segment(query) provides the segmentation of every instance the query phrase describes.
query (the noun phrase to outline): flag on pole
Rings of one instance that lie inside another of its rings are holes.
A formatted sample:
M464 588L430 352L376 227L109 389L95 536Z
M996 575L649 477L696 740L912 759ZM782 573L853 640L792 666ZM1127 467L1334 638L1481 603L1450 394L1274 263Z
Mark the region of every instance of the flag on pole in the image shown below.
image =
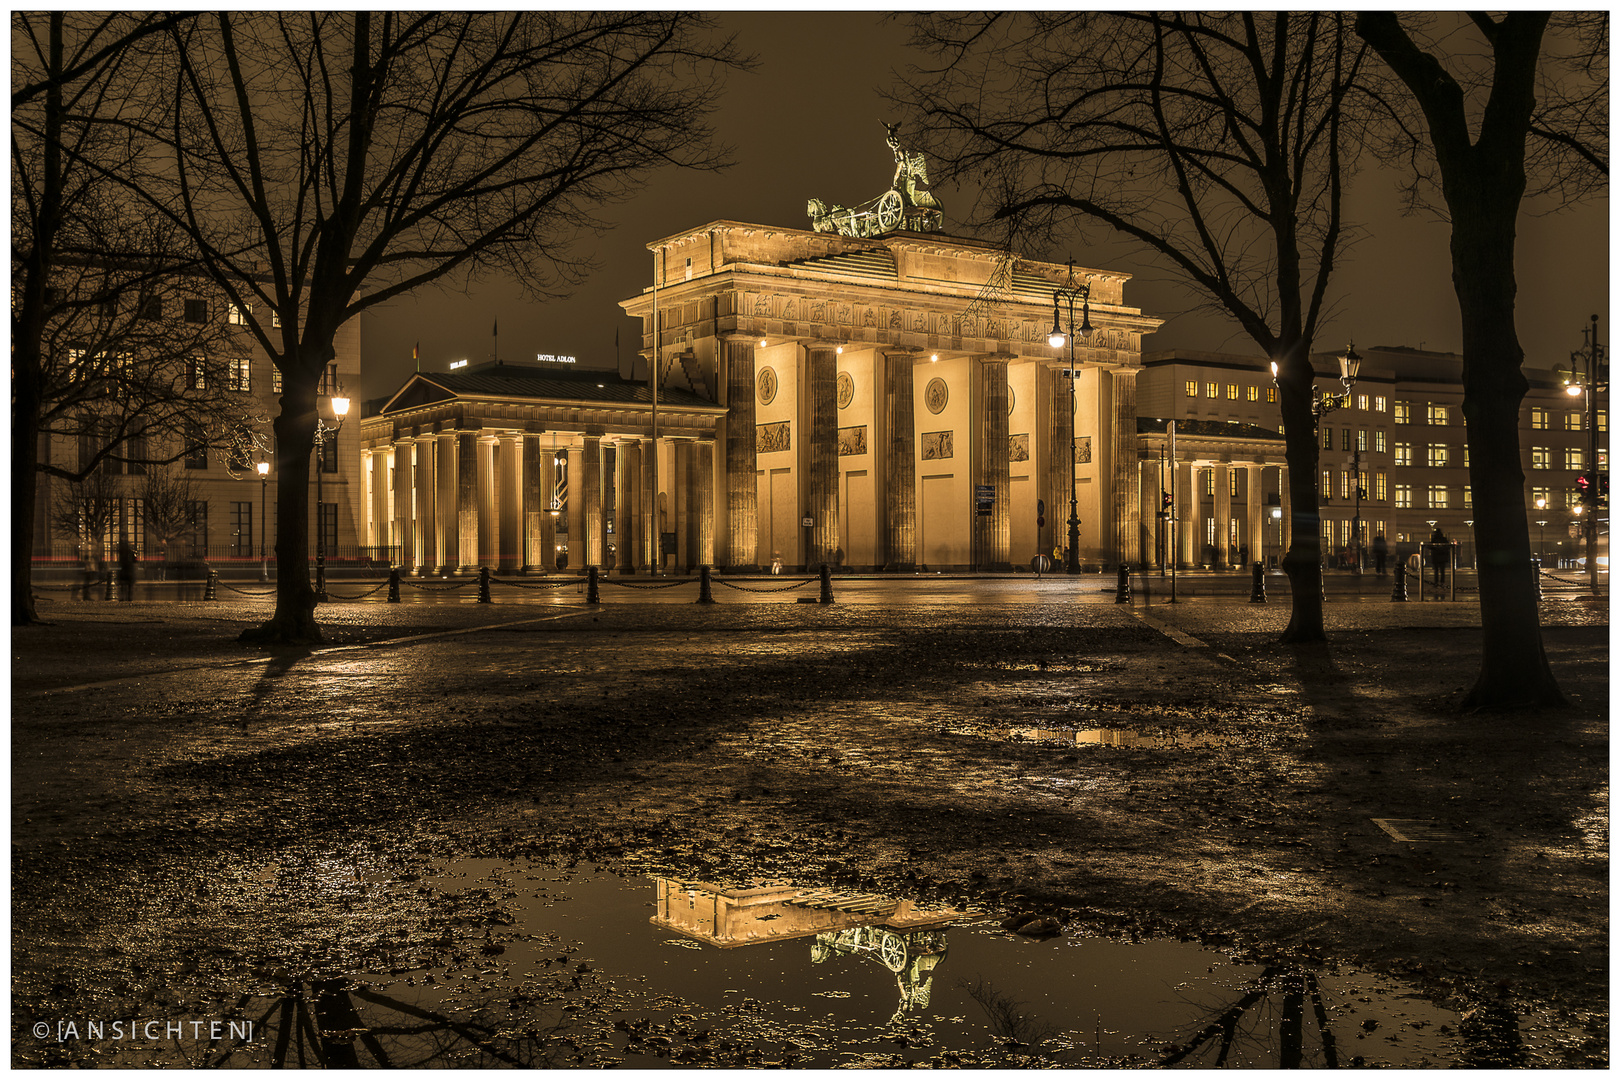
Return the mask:
M494 323L492 327L492 336L498 337L498 318Z
M417 342L413 347L413 360L415 363L416 372L420 373L419 342Z

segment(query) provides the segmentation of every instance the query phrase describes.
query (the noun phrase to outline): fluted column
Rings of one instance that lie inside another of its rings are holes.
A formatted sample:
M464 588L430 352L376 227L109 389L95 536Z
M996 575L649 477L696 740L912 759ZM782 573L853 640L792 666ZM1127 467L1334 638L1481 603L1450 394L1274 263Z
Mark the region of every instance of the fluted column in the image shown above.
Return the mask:
M486 437L477 441L477 499L479 544L478 549L478 566L495 569L497 565L499 541L499 529L497 515L497 489L495 479L495 459L496 443L494 439Z
M500 437L495 456L497 475L499 536L498 569L509 572L526 564L526 555L522 541L524 516L523 470L519 455L520 435L505 434Z
M1142 524L1141 557L1140 562L1145 569L1156 569L1163 565L1164 555L1163 551L1164 519L1158 515L1163 508L1164 483L1159 460L1156 456L1139 462L1141 473L1141 498L1138 505Z
M1199 469L1190 463L1176 466L1178 491L1176 500L1179 519L1178 530L1181 563L1184 568L1195 568L1200 561L1202 544L1200 513L1201 493L1199 489Z
M566 451L565 474L565 484L568 570L576 572L580 571L587 565L585 561L586 539L583 453L581 449L570 448Z
M411 494L412 486L413 440L408 438L397 438L393 445L394 467L394 500L393 515L399 547L399 566L404 569L415 569L415 553L412 538L414 531Z
M584 505L584 516L585 566L602 566L604 525L603 516L601 453L601 441L599 436L588 435L583 438L582 461L583 465L582 490Z
M618 542L619 568L622 573L634 575L645 563L643 524L641 514L642 486L641 448L638 440L625 440L618 444L616 462L618 478L616 520L619 533Z
M1279 467L1279 486L1282 515L1281 519L1282 525L1281 555L1286 555L1292 545L1292 517L1291 513L1292 503L1289 482L1289 468L1285 465Z
M714 566L715 500L714 468L715 442L705 439L695 443L694 459L696 542L695 562L699 565Z
M416 439L414 473L416 500L417 534L415 539L418 565L424 573L432 570L437 560L437 513L434 464L436 440L429 436Z
M988 485L994 493L989 515L979 514L975 499L973 518L976 550L982 568L991 571L1010 571L1010 516L1007 504L1010 494L1009 430L1007 370L1007 358L1003 353L978 358L978 372L982 380L981 406L974 425L979 439L975 485Z
M1140 472L1137 447L1137 377L1139 368L1115 369L1110 374L1111 419L1109 436L1111 449L1110 469L1112 486L1111 499L1115 561L1139 565L1144 561L1141 543L1141 519Z
M1249 564L1264 561L1264 529L1263 486L1263 465L1251 464L1245 466L1246 508L1246 535L1244 541L1247 547L1247 559Z
M809 420L807 494L805 515L812 519L807 566L813 570L823 563L831 565L835 562L834 554L839 546L838 466L837 453L837 353L833 347L811 347L808 351L809 376L805 384L810 398L808 405Z
M553 501L556 497L557 473L554 448L548 447L541 449L539 456L539 486L541 494L540 541L540 564L544 571L549 573L556 569L557 550L557 527L559 516L552 513Z
M545 510L540 464L540 437L536 434L526 434L521 437L522 452L520 501L521 505L521 566L524 571L544 570L545 566L540 524Z
M1231 512L1231 466L1223 461L1214 466L1214 497L1213 512L1216 536L1215 549L1215 569L1229 569L1231 565L1230 534Z
M1049 508L1048 517L1053 526L1052 530L1054 550L1061 552L1067 549L1068 539L1067 525L1071 509L1071 497L1074 490L1074 409L1071 395L1072 377L1064 374L1070 368L1066 363L1055 369L1051 384L1050 430L1048 437L1051 449L1047 482L1049 494L1047 498Z
M885 392L884 403L886 426L886 571L912 571L916 565L917 520L915 402L913 377L916 352L885 352Z
M725 420L725 488L727 527L725 567L732 570L756 569L759 563L758 544L755 360L753 339L728 335L724 340L727 382L727 412Z
M458 556L461 570L477 570L479 557L478 468L478 432L464 430L456 435L456 515L458 530Z
M390 455L387 450L376 449L368 452L370 484L369 497L370 516L373 524L371 543L385 552L391 544L390 535L390 516L387 497L388 491L388 466Z
M435 536L438 547L436 558L440 572L452 573L460 569L461 561L459 506L459 447L457 433L450 432L432 436L435 443L435 464L436 508Z

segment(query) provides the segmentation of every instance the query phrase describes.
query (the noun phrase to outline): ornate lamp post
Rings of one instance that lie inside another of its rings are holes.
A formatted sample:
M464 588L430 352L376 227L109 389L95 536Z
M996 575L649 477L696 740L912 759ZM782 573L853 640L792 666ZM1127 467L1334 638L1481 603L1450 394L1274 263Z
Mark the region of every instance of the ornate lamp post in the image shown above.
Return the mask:
M1088 338L1093 329L1089 321L1089 283L1075 284L1074 279L1074 264L1072 258L1068 264L1068 285L1054 289L1054 325L1047 341L1052 348L1061 349L1067 340L1069 347L1069 377L1071 405L1069 416L1070 441L1069 462L1071 496L1065 569L1066 574L1078 574L1079 519L1077 510L1076 475L1077 442L1076 435L1076 399L1075 338ZM1066 302L1068 313L1068 334L1064 333L1060 319L1060 306ZM1081 321L1077 328L1074 320L1076 300L1081 304Z
M1597 427L1598 394L1607 390L1607 363L1598 340L1598 315L1591 315L1591 326L1583 329L1583 348L1571 352L1571 376L1565 380L1566 391L1571 397L1585 395L1584 420L1588 436L1586 465L1580 480L1581 494L1576 513L1589 508L1590 513L1582 514L1588 579L1594 597L1598 595L1597 537L1599 508L1605 505L1606 476L1598 463L1599 443Z
M265 537L267 517L267 480L270 467L269 462L260 460L255 467L261 479L261 497L260 546L259 556L261 564L261 581L268 581L265 541Z
M1319 394L1312 390L1313 433L1319 438L1322 418L1332 411L1349 406L1352 388L1357 380L1362 357L1354 351L1353 340L1339 357L1341 393L1336 395L1330 391ZM1357 554L1357 573L1361 570L1360 550L1362 546L1360 512L1361 491L1359 461L1360 449L1358 441L1353 464L1356 482L1356 504L1353 524ZM1274 360L1270 365L1274 383L1278 380L1279 366ZM1318 491L1319 501L1331 493Z
M335 441L340 431L350 403L348 397L332 396L330 400L336 423L330 425L317 413L317 426L315 434L315 446L317 453L317 519L316 578L315 596L318 602L327 602L328 596L325 587L325 536L322 494L322 475L324 471L324 447L327 436L332 436Z

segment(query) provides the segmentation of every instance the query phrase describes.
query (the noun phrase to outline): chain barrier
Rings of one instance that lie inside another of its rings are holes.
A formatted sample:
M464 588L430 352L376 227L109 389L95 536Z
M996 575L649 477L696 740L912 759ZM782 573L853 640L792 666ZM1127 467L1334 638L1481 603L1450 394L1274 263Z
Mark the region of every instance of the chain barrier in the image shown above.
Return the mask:
M1589 586L1590 582L1582 579L1568 579L1542 569L1540 573L1542 577L1564 584L1583 588Z
M663 583L636 584L620 580L602 579L604 583L626 588L646 590L670 588L693 583L700 579L694 578L685 578Z
M758 593L768 593L783 592L815 583L820 579L813 577L780 586L768 587L750 587L737 584L720 579L714 579L714 583L739 591Z
M360 600L375 594L388 586L389 583L385 581L370 589L358 594L350 596L335 592L330 589L327 590L329 596L344 600Z
M217 585L230 591L247 596L263 596L274 595L276 591L275 587L265 590L248 590L240 589L230 585L221 579Z
M81 586L63 585L53 585L36 582L32 584L33 588L38 590L61 591L78 590ZM102 583L98 581L92 584L98 586Z
M493 584L525 589L554 589L570 587L581 587L584 583L584 579L566 579L554 582L535 582L531 583L515 581L509 581L491 578L491 583Z
M451 591L477 584L476 579L440 586L427 585L402 579L401 583L409 587L423 591Z

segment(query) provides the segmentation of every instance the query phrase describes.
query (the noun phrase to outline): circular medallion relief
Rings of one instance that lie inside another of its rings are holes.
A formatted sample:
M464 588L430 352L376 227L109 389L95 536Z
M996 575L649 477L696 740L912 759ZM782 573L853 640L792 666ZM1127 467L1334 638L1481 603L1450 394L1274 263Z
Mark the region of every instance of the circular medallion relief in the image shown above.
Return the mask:
M1007 390L1008 408L1008 415L1011 416L1015 408L1015 394L1010 385Z
M927 385L925 391L925 404L931 414L940 414L946 406L948 399L948 391L946 383L940 378L933 378Z
M837 377L837 395L838 407L842 409L846 408L852 403L854 391L853 381L850 375L846 373L840 373Z
M764 367L759 372L757 379L758 402L763 405L768 405L773 401L778 389L778 379L773 367Z

